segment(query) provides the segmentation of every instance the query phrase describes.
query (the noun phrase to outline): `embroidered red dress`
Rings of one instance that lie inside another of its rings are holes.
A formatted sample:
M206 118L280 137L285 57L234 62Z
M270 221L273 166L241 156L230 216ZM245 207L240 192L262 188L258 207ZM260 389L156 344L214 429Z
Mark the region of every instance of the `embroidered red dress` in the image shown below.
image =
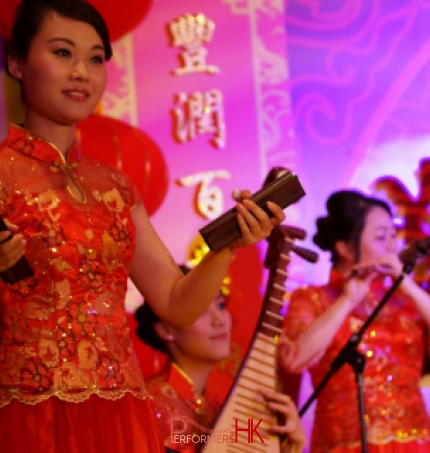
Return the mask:
M135 230L129 213L138 200L125 176L112 167L100 164L82 156L76 144L69 151L67 161L55 146L30 135L25 129L11 125L6 142L0 152L0 215L18 226L27 241L26 256L36 275L13 285L0 284L0 451L26 453L159 452L163 451L153 408L147 395L130 341L124 306L128 274L133 255Z
M197 442L201 439L200 435L210 435L210 429L214 424L222 404L217 397L206 392L204 396L198 392L190 378L174 363L167 362L162 372L146 381L147 389L153 399L155 410L164 439L164 445L182 453L193 453L199 451L201 445Z
M424 324L412 303L398 289L371 324L358 348L366 357L366 365L364 373L364 401L369 453L411 453L430 452L430 423L418 384L421 374L424 346ZM311 453L335 452L361 453L359 416L357 398L357 388L351 365L345 364L331 378L317 400L311 447ZM306 287L293 292L283 327L283 334L280 340L280 351L284 350L286 361L279 362L290 372L302 371L290 366L292 359L298 350L297 339L310 323L324 312L341 295L343 282L340 275L333 271L328 285L320 287ZM382 280L377 280L373 286L370 294L360 308L350 314L328 348L322 351L301 369L308 367L315 387L328 372L332 362L353 333L357 331L387 290Z

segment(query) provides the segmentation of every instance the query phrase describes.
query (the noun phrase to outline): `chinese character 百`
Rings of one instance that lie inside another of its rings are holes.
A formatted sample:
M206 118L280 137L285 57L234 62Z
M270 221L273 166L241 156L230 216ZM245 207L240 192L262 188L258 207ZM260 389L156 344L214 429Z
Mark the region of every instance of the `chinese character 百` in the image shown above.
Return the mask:
M203 172L180 178L179 183L183 186L189 187L194 186L198 186L197 199L197 211L204 217L210 219L214 219L222 213L223 207L223 195L221 190L218 186L209 186L215 178L226 179L230 178L230 173L226 170L219 170L217 171Z

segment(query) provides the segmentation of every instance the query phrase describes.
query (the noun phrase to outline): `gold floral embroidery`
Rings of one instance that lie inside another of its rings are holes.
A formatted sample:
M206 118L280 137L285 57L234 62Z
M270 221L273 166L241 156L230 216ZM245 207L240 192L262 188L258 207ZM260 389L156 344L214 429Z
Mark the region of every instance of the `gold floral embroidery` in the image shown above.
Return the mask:
M102 200L110 210L117 212L119 212L123 211L125 205L122 196L118 190L116 189L112 189L112 190L101 195L100 197Z
M111 271L118 266L118 261L117 257L118 257L121 246L119 243L115 242L111 235L105 233L102 235L103 247L102 256L103 264Z
M64 279L55 284L55 291L58 296L56 307L59 310L63 310L67 305L70 299L71 292L71 288L69 280ZM57 264L55 261L54 265L57 270L62 271L68 270L71 268L68 266L65 268L57 266Z
M111 293L107 293L103 292L105 293L99 294L97 295L93 303L94 310L101 315L111 316L114 312L114 305L111 299L112 299L113 295Z
M48 341L46 340L39 343L39 357L41 357L45 365L49 367L54 367L58 365L59 361L59 349L57 343L53 340Z
M78 402L86 399L92 394L111 399L121 398L126 392L145 399L146 393L141 377L139 365L132 350L125 315L124 299L127 288L127 277L133 254L135 230L130 217L130 209L137 201L127 179L110 167L98 165L98 177L94 175L93 162L81 156L73 146L69 153L70 162L64 162L57 149L37 138L32 139L31 156L22 154L21 150L29 149L26 144L29 139L25 130L12 126L7 146L0 155L0 213L21 227L27 243L27 252L36 276L14 285L0 285L1 298L0 302L2 333L0 337L0 407L15 399L28 404L35 404L54 395L62 400ZM87 195L87 205L74 198L67 192L69 173L61 171L52 172L48 188L43 177L49 169L61 170L61 165L66 165Z
M62 364L62 378L66 386L71 389L83 389L88 388L91 382L89 376L81 372L78 367L74 364L70 362L67 362Z
M95 347L89 340L84 340L79 343L78 351L79 363L80 367L87 370L93 369L97 365L98 356L97 351Z
M58 221L61 214L53 214L52 210L53 211L58 208L60 202L60 198L58 196L56 192L48 188L47 190L39 194L37 198L32 202L36 204L39 211L43 211L47 212L49 216L52 221Z

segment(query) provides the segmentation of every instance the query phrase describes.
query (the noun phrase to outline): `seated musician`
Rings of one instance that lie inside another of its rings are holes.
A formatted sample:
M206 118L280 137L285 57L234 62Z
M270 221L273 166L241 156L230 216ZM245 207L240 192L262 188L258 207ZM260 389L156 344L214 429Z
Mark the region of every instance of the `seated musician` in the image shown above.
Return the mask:
M136 334L145 343L153 348L166 354L168 359L164 368L160 373L146 380L146 386L152 398L157 416L165 441L165 446L175 451L191 453L198 451L202 447L204 435L209 435L223 403L205 390L207 380L214 366L230 354L230 335L232 323L230 314L227 307L224 287L203 315L191 326L185 330L178 329L159 320L147 303L142 305L135 311L135 318L138 324ZM273 427L273 432L288 438L289 452L300 453L305 445L305 435L295 406L288 396L262 390L261 393L269 408L283 416L284 424ZM187 273L190 269L181 265L182 272Z
M135 311L135 318L138 323L136 334L145 343L154 349L165 353L169 359L161 373L146 380L146 388L153 398L155 409L165 441L165 445L181 451L193 451L194 443L190 442L190 449L184 449L185 445L174 443L171 434L181 430L175 427L182 425L181 421L177 421L171 426L170 420L173 415L184 416L195 421L197 425L209 428L213 425L217 414L221 407L221 402L205 392L205 385L208 377L214 365L229 355L230 347L231 315L226 308L226 300L221 291L206 311L192 326L185 330L180 330L159 320L147 303L142 305ZM199 431L195 425L188 424L189 434ZM185 275L190 268L179 266Z

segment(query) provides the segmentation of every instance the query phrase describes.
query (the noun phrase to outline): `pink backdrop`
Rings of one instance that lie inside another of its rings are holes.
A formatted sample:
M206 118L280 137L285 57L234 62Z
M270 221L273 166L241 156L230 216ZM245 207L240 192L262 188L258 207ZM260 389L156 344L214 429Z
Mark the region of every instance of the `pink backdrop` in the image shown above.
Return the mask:
M417 172L422 161L428 157L430 124L429 79L430 41L428 31L430 16L430 0L407 0L399 6L395 2L351 0L334 0L329 2L225 0L160 0L154 1L146 19L131 33L114 43L115 57L109 65L110 81L101 112L140 128L159 146L166 160L169 181L165 200L152 217L155 226L177 261L184 261L198 230L210 221L196 211L197 186L185 187L178 184L180 178L203 172L228 171L228 179L215 178L209 185L220 189L222 196L218 207L224 211L232 206L231 191L236 188L258 189L270 167L280 165L297 172L307 193L306 198L287 210L287 222L305 228L312 236L315 217L324 213L324 201L333 190L351 186L372 192L378 179L396 177L400 182L410 207L422 193L421 206L428 213L427 191ZM175 94L217 89L223 94L226 143L223 149L211 145L212 134L203 134L188 142L178 143L173 136L173 110ZM167 25L183 15L202 13L215 23L214 36L204 46L207 51L207 63L219 67L220 74L194 73L176 77L171 72L178 67L179 49L171 45ZM318 283L327 279L328 257L321 254L319 266L311 265L294 258L287 287L292 290L303 283ZM0 94L0 133L4 137L7 121L19 119L17 93L4 76ZM237 296L235 307L259 306L264 288L264 279L246 301ZM236 322L252 324L248 309L237 310ZM131 286L128 304L130 310L141 300ZM301 401L311 392L307 375L303 377ZM424 235L430 230L427 220L417 226ZM312 419L311 410L304 419L309 429ZM265 245L255 250L262 260ZM242 268L235 272L246 274L245 260ZM309 238L303 243L313 248ZM255 275L263 273L260 266Z

